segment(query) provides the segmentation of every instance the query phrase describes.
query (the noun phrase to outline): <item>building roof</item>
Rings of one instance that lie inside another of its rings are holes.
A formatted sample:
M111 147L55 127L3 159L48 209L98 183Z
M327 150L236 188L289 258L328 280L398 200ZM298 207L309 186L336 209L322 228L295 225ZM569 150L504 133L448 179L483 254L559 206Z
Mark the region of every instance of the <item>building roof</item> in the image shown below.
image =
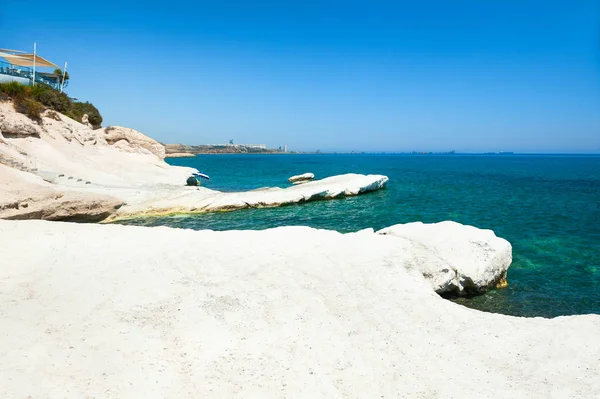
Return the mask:
M12 50L0 50L0 58L4 58L10 63L14 65L28 67L34 66L34 57L35 57L35 67L51 67L55 68L60 69L60 67L53 63L36 54L35 56L34 54L18 52L18 54L12 54L4 51L8 51L17 52Z

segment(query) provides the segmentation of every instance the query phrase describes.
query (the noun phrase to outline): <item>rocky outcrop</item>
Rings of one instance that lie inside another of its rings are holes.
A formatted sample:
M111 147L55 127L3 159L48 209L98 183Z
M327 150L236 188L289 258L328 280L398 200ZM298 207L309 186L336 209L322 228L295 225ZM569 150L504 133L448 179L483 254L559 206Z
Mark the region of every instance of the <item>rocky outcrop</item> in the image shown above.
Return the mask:
M4 137L9 138L35 137L39 139L41 131L40 127L33 121L23 115L18 114L22 117L13 118L13 114L17 114L15 111L11 112L6 108L0 108L0 132Z
M84 114L81 119L81 123L91 129L93 129L93 125L89 122L89 116L86 114Z
M132 152L142 152L146 151L153 154L161 160L165 158L165 149L163 145L152 139L133 129L116 126L110 126L104 129L104 137L109 145L113 145L123 151Z
M12 126L11 131L39 131L39 137L23 133L18 137L7 137L4 144L0 144L0 162L19 170L29 172L36 178L41 177L52 185L54 192L69 198L76 192L101 198L109 197L126 204L119 208L108 206L112 210L109 219L145 215L159 215L180 212L191 213L277 206L354 195L383 188L388 178L380 175L344 175L307 183L303 187L273 188L238 193L232 192L223 193L202 187L185 187L186 180L196 169L171 166L164 162L164 149L161 144L132 129L113 127L94 130L59 113L45 112L39 125L23 115L16 112L10 103L0 102L0 110L5 116L5 125ZM30 217L41 213L31 212Z
M0 197L0 219L17 220L34 219L81 222L97 222L103 220L116 212L118 208L122 206L123 201L106 195L65 190L58 190L51 185L46 183L39 177L4 166L0 164L0 184L3 188Z
M197 188L185 187L178 188L168 187L161 189L157 188L142 195L139 191L135 197L128 200L126 205L111 217L112 220L120 218L143 215L152 216L176 213L197 213L217 211L227 211L250 208L276 207L285 205L353 196L384 188L388 180L387 176L377 175L344 174L306 183L301 185L284 188L275 187L243 192L220 192L201 187ZM123 192L124 199L129 194Z
M600 352L600 316L594 314L550 319L513 317L476 311L445 300L433 292L413 263L420 246L402 238L368 233L346 234L297 226L259 231L200 231L108 225L86 225L37 221L12 222L0 220L0 241L2 256L0 263L0 398L15 398L70 397L143 398L155 397L256 398L304 397L309 398L448 398L481 396L482 390L503 398L600 398L600 380L597 375Z
M5 135L4 143L0 143L0 155L10 159L16 164L26 164L28 168L71 177L103 185L175 184L182 185L187 177L195 169L172 167L159 158L163 151L158 144L158 156L140 145L151 149L157 146L156 142L135 131L123 131L116 129L107 137L115 139L122 133L120 137L130 139L131 143L125 140L117 146L110 145L105 138L105 129L94 130L66 116L54 111L45 111L42 115L41 122L34 122L26 116L15 111L12 103L8 101L0 101L0 122L9 133Z
M425 225L420 222L396 225L380 230L377 234L398 237L408 240L416 249L413 257L415 265L437 293L461 295L479 294L491 288L504 287L506 283L506 277L508 269L512 262L512 248L509 242L496 236L492 230L484 230L450 221Z
M60 193L55 191L37 192L30 196L20 197L15 201L11 203L5 203L4 197L0 206L0 219L13 220L25 220L34 219L56 221L64 221L90 223L99 222L105 219L114 213L123 203L121 200L102 195L70 192L66 192Z
M313 173L303 173L305 174L296 175L289 178L288 181L297 184L305 183L306 182L314 179L314 177L315 177Z

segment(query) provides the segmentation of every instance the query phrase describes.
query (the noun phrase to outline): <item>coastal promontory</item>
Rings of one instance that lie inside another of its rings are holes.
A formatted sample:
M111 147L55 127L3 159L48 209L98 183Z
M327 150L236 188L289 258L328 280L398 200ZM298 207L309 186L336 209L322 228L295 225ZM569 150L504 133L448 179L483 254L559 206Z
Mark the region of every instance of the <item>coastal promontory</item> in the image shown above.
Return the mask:
M11 182L13 188L8 192L0 193L0 218L98 221L145 215L160 215L172 213L193 213L275 206L354 195L384 188L388 179L384 176L351 174L334 176L297 187L280 188L276 187L246 192L221 192L202 187L185 187L186 179L197 170L191 168L172 166L164 162L165 149L162 144L133 129L115 126L94 129L88 124L80 123L55 111L45 110L36 121L16 111L11 101L0 101L0 181ZM41 192L57 200L53 202L61 211L35 212L27 206L42 202Z

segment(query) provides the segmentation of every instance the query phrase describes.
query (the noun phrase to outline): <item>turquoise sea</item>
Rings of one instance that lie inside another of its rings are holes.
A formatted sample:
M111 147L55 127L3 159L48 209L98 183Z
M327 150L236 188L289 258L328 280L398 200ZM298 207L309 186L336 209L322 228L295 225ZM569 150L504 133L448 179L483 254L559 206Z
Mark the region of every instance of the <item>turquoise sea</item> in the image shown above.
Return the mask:
M553 316L588 313L600 313L600 156L523 155L356 155L203 155L193 158L169 159L170 164L194 167L212 176L205 186L216 190L237 191L269 186L286 187L288 176L311 171L319 178L351 172L388 175L390 180L385 190L345 199L316 202L278 208L246 210L195 215L139 219L121 222L126 224L155 225L197 229L262 229L285 225L302 225L348 232L370 227L378 229L395 224L417 221L432 222L451 220L492 230L512 243L514 260L508 275L509 287L477 297L455 299L461 304L482 310L522 316Z

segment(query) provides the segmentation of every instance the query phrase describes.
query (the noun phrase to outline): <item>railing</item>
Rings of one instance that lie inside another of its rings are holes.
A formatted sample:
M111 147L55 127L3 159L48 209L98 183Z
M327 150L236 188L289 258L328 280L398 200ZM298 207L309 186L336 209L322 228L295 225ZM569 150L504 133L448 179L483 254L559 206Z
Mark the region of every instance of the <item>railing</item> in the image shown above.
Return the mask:
M0 61L0 74L23 78L31 80L33 75L33 72L31 68L18 66L8 63ZM56 90L60 90L60 83L57 78L47 76L46 74L36 72L35 80L36 82L45 84L50 86Z

